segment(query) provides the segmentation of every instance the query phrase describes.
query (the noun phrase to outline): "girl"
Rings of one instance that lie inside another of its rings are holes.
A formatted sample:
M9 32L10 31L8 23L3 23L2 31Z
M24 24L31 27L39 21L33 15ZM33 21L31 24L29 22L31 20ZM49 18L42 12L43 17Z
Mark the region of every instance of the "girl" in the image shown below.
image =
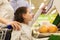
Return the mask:
M28 22L32 20L32 16L29 9L26 7L19 7L14 14L14 20L20 22L21 24L20 23L21 27L21 30L18 31L14 30L12 32L11 40L33 40L31 34L31 28L28 24L30 23Z

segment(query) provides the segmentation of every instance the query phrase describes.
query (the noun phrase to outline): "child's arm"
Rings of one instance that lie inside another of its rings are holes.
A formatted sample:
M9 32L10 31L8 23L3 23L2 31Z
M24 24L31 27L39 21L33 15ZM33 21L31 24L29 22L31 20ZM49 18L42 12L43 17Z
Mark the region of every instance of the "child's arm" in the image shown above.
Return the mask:
M45 7L46 9L46 5L44 4L40 6L42 8L39 8L39 9L36 14L35 14L33 19L30 25L31 27L33 24L37 19L42 12ZM48 12L52 6L54 0L50 0L49 4L47 4L47 7L46 12Z

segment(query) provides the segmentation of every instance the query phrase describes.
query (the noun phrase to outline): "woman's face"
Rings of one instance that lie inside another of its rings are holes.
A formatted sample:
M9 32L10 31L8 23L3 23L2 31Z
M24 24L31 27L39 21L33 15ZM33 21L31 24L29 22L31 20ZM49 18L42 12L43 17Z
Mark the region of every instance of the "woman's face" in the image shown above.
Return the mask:
M29 21L31 21L33 17L32 18L32 14L29 9L27 9L27 13L25 14L23 14L23 16L24 20Z

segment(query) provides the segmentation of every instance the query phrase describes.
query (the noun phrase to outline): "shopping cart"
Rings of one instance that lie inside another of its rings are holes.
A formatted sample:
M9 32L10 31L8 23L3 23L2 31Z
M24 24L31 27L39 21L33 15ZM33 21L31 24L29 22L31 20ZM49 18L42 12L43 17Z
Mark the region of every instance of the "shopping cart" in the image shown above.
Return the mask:
M9 28L11 28L9 24L8 28L6 27L0 27L0 40L10 40L11 36L12 29Z
M11 29L4 28L0 30L0 40L5 40L7 38L8 39L7 35L6 35L9 30L10 33Z

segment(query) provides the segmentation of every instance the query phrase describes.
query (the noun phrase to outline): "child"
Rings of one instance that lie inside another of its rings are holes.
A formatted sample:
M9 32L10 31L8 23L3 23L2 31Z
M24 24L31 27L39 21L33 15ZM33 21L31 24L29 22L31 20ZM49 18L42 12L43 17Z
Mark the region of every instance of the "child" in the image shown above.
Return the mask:
M30 23L28 22L32 20L32 16L29 9L26 7L19 7L14 14L14 20L20 22L21 24L20 23L21 27L21 30L18 31L14 30L12 32L11 40L33 40L32 37L31 32L31 28L28 24Z

